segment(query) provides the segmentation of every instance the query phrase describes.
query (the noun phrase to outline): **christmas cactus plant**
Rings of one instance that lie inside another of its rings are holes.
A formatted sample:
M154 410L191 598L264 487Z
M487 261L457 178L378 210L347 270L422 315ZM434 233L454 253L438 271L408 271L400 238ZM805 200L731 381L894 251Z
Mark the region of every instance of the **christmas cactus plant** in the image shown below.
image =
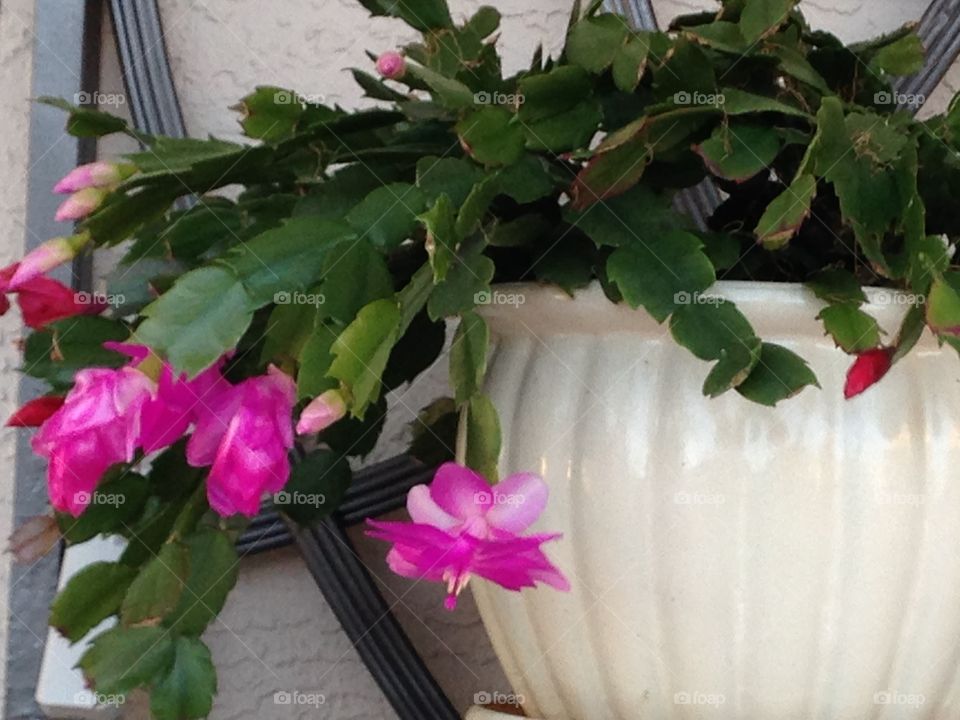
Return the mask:
M808 27L793 0L726 0L716 12L679 17L666 32L637 32L620 16L575 6L560 57L535 55L529 69L505 77L495 46L500 16L491 6L456 24L443 0L361 0L373 14L395 16L423 32L422 41L369 57L370 70L352 73L377 108L355 111L317 104L280 87L259 87L237 106L248 143L146 136L114 116L49 99L69 113L68 132L85 138L124 132L143 144L139 153L78 168L55 187L68 196L57 217L79 221L74 236L51 240L0 275L32 331L24 343L24 372L49 384L49 393L18 410L10 424L38 427L32 445L47 461L53 517L31 521L16 538L23 551L59 538L77 544L103 534L127 538L119 560L91 565L74 577L55 601L50 622L74 642L112 616L117 624L94 637L79 666L98 693L116 694L147 686L156 718L197 718L209 713L217 680L201 635L223 606L238 571L234 539L268 494L277 492L289 517L307 523L335 509L350 481L350 462L372 450L383 424L388 394L447 356L452 392L424 409L414 424L412 453L432 465L448 460L458 422L465 440L464 466L444 464L433 484L410 493L411 523L371 523L371 535L391 542L390 567L402 574L447 583L449 607L473 573L515 590L542 582L564 589L567 583L539 548L554 535L522 535L546 504L546 487L535 475L512 475L502 486L531 500L522 507L501 507L481 490L496 480L501 430L483 387L489 332L479 307L490 301L493 282L552 282L570 293L597 282L612 302L627 304L667 325L675 341L706 362L703 394L740 393L743 401L774 405L818 382L801 356L760 338L732 302L691 302L721 278L805 282L826 304L818 318L839 347L852 356L846 395L864 392L906 355L925 329L960 350L960 270L951 263L960 228L954 200L960 190L960 105L923 123L911 116L890 80L921 68L923 47L910 28L854 46ZM118 246L126 252L102 293L76 294L44 274L81 253ZM900 332L889 342L865 310L864 284L898 288L909 305ZM723 199L704 228L673 208L677 192L707 179L719 186ZM457 321L452 342L445 351L446 322Z

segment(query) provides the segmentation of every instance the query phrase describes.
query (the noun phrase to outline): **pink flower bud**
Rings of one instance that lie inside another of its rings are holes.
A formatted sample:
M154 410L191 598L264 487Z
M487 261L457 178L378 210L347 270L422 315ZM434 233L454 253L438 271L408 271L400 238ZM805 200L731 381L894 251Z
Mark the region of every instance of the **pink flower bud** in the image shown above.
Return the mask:
M55 238L48 241L26 255L21 261L4 289L8 291L18 289L26 283L73 259L89 240L89 236L85 233L68 237Z
M84 218L98 208L106 197L107 192L100 188L88 187L73 194L60 206L56 213L55 218L58 222L77 220Z
M100 161L79 166L69 173L55 185L53 192L60 194L74 193L87 188L101 188L116 185L132 175L136 170L136 166L129 164L120 164Z
M388 51L380 55L376 63L376 68L378 72L383 78L396 80L400 78L404 75L406 68L405 58L400 54L394 51Z
M305 435L320 432L342 418L346 413L346 405L340 392L336 390L330 390L322 394L309 403L300 416L296 430L299 435Z

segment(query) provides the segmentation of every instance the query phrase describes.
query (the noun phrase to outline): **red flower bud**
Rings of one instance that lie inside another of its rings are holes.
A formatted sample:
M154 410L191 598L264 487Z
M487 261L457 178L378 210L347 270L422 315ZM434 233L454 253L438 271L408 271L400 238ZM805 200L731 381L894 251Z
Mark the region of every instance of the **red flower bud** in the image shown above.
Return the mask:
M845 399L849 399L863 392L882 378L890 369L895 348L876 348L859 354L848 372L844 392Z
M55 280L42 276L29 281L17 289L17 300L22 312L24 323L29 327L37 329L57 320L78 315L97 315L107 308L101 301L87 301L89 296L81 293L76 293L68 287Z
M6 427L39 427L64 404L65 397L60 396L43 396L27 402L12 415L6 423Z

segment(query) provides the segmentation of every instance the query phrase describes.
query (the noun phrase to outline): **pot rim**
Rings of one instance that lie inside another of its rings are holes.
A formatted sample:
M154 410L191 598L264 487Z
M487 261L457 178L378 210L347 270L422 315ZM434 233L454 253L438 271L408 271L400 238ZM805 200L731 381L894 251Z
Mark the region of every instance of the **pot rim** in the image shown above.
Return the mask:
M575 291L572 296L556 285L532 282L494 284L489 293L480 294L477 310L489 323L495 335L531 335L602 334L614 332L655 333L659 336L668 331L669 321L659 324L642 308L633 309L625 303L613 303L605 295L599 281L595 280L588 285ZM732 301L752 323L758 335L764 339L800 337L812 337L829 340L817 316L826 304L802 283L738 281L717 281L703 293L687 297L686 302L710 303ZM860 307L876 319L889 338L895 337L904 316L918 296L893 288L863 287L868 300ZM921 342L936 342L928 334Z

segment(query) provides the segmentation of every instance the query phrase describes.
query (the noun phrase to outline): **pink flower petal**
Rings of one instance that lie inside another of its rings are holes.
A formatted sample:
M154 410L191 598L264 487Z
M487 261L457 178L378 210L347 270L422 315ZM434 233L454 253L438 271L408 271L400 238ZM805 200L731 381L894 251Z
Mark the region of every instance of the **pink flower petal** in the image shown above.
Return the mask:
M440 466L430 486L431 495L435 503L448 514L462 521L466 521L484 515L493 502L491 487L479 474L470 469L451 462Z
M395 548L391 548L386 557L387 564L391 571L400 576L415 579L421 579L421 570L413 563L408 561L403 557L402 553Z
M201 417L188 448L188 462L195 464L198 459L204 459L211 448L216 447L207 485L210 504L215 511L224 516L240 513L249 516L256 515L263 494L280 490L287 482L290 470L288 454L293 445L292 412L296 391L292 378L272 367L268 374L247 379L228 392L217 408ZM225 429L218 428L216 423L228 422Z
M195 428L187 444L186 454L188 463L194 467L204 467L213 464L220 443L232 418L240 404L243 394L224 380L220 391L207 396L197 408L196 423Z
M432 498L430 488L426 485L416 485L408 493L406 506L410 517L414 522L433 526L441 529L448 530L460 524L459 520L444 511Z
M62 406L45 421L31 441L31 445L37 454L48 459L48 484L51 502L59 510L79 515L90 501L89 497L108 468L117 463L132 461L140 428L140 411L153 392L153 385L149 378L131 367L116 369L85 369L76 374L74 387L67 395Z
M487 522L492 528L513 533L521 533L536 521L546 507L549 493L548 487L541 477L533 473L517 473L506 478L492 488L494 502L486 516Z

